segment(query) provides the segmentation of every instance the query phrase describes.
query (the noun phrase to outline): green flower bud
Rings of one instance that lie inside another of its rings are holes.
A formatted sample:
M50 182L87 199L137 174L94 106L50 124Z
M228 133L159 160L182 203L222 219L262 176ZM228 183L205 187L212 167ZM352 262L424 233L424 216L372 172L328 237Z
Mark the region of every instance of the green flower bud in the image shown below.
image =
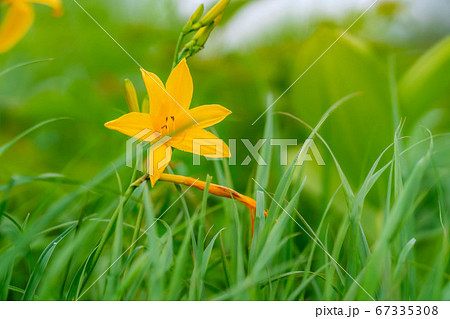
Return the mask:
M150 113L150 109L149 98L147 95L143 100L141 107L142 113Z
M202 17L204 10L204 6L205 5L201 4L192 15L189 20L192 24L194 24Z
M213 23L207 26L202 28L194 35L193 39L197 47L204 47L211 33L217 25L221 19L222 18L222 14L221 14L216 17L216 18Z
M135 88L133 84L129 79L125 79L124 81L125 89L125 93L126 99L130 112L139 112L139 106L137 98L137 96Z
M182 28L182 32L185 34L190 32L193 28L191 27L195 24L196 24L203 14L204 10L204 6L205 5L201 4L192 15L186 25Z
M212 23L218 16L222 14L225 9L228 5L230 1L231 0L221 0L202 18L199 22L201 25L206 26Z

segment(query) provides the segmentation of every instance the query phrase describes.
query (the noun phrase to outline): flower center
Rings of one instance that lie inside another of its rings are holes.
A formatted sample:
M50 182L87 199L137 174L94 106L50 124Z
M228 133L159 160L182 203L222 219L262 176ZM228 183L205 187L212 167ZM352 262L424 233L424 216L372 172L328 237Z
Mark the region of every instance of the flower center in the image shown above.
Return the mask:
M163 136L168 135L169 135L175 131L175 117L173 116L167 116L169 117L165 117L165 123L161 128L161 133Z

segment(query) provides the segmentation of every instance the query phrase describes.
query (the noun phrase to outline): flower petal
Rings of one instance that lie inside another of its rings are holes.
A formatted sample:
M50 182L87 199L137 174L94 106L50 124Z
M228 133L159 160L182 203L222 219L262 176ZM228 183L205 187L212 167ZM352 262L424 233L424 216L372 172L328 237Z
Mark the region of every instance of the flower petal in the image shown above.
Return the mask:
M171 147L166 144L157 142L150 147L148 160L149 164L148 174L149 174L152 188L155 183L161 176L161 175L169 163L172 155L172 151Z
M53 9L53 14L54 16L58 16L62 15L63 11L61 0L28 0L28 2L30 2L42 4L49 6Z
M29 4L21 2L15 2L10 5L7 11L2 23L0 27L0 53L6 52L10 49L25 35L32 23L34 18L34 13L33 9Z
M220 105L203 105L205 106L200 106L193 109L189 111L189 114L197 121L201 128L209 127L216 124L220 122L233 112Z
M137 135L141 139L148 141L152 141L156 138L150 134L153 131L152 118L149 113L130 112L122 116L117 119L105 123L105 127L114 130L118 131L129 136L138 138Z
M170 112L170 108L173 103L170 102L170 98L166 91L164 84L156 74L147 71L143 69L141 69L142 76L148 93L150 105L150 112L156 119L160 120L168 116Z
M166 87L167 91L175 100L179 105L186 110L188 110L190 105L193 93L193 83L191 75L187 64L184 58L171 72L168 79L166 83Z
M180 129L199 128L204 128L209 127L220 122L232 112L224 107L219 105L204 105L192 109L188 111L188 114L178 114L176 120L176 127Z
M185 131L182 139L180 138L174 138L167 142L167 144L173 147L183 151L212 158L217 158L230 157L231 155L228 147L225 142L213 134L205 130L200 128L195 127Z

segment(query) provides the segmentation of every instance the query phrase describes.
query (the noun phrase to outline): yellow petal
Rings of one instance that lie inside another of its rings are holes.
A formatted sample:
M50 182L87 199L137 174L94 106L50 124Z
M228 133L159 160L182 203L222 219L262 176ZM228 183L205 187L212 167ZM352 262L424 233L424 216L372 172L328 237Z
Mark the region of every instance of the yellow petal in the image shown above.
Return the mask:
M203 129L194 127L185 131L182 139L176 138L170 140L166 143L173 147L183 151L192 153L212 158L217 158L230 157L231 155L228 147L225 142L213 134Z
M166 116L174 115L172 108L174 104L167 92L164 85L160 79L156 74L149 72L141 68L141 71L148 94L149 98L150 106L150 112L158 122L157 126L160 126L164 124L162 122Z
M185 110L189 109L193 93L193 83L191 75L187 64L184 58L171 72L168 79L166 83L166 89L168 93L172 96L179 105L177 106L184 108Z
M172 155L172 151L171 147L166 144L160 144L157 142L150 147L149 156L148 155L149 167L148 173L149 175L152 188L155 183L161 176L161 175L169 163Z
M144 113L132 112L124 115L115 120L110 121L104 124L108 129L116 130L131 137L140 136L139 138L147 141L151 141L155 139L155 136L150 134L153 132L152 118L149 113Z
M62 4L60 0L28 0L28 2L30 2L42 4L49 6L53 9L53 14L54 16L58 16L62 15L63 11L63 9Z
M34 18L34 13L33 9L29 4L21 2L15 2L11 4L7 10L6 14L0 27L0 53L6 52L10 49L25 35L32 23Z
M224 107L219 105L204 105L192 109L188 111L188 114L184 113L185 114L179 113L176 118L176 127L180 129L197 128L204 128L209 127L220 122L232 112Z
M189 115L190 115L196 120L199 125L199 127L204 128L209 127L218 123L225 119L228 115L232 113L231 111L224 107L219 105L203 105L205 106L200 106L193 109L189 111Z

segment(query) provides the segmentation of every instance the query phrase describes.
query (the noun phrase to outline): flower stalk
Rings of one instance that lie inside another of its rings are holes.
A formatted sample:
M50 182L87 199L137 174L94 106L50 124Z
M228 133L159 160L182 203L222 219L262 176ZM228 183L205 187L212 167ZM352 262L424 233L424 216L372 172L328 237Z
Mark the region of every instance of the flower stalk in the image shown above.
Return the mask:
M250 212L251 222L251 231L253 236L255 218L256 206L256 202L254 199L244 195L230 188L215 184L211 183L209 184L208 193L221 197L229 198L238 201L242 203L248 208ZM170 182L196 188L203 191L206 189L206 182L196 179L189 177L178 175L163 173L159 180L162 181ZM145 174L133 183L132 184L133 187L137 187L145 181L149 179L149 175ZM265 215L267 216L267 212L265 211Z

